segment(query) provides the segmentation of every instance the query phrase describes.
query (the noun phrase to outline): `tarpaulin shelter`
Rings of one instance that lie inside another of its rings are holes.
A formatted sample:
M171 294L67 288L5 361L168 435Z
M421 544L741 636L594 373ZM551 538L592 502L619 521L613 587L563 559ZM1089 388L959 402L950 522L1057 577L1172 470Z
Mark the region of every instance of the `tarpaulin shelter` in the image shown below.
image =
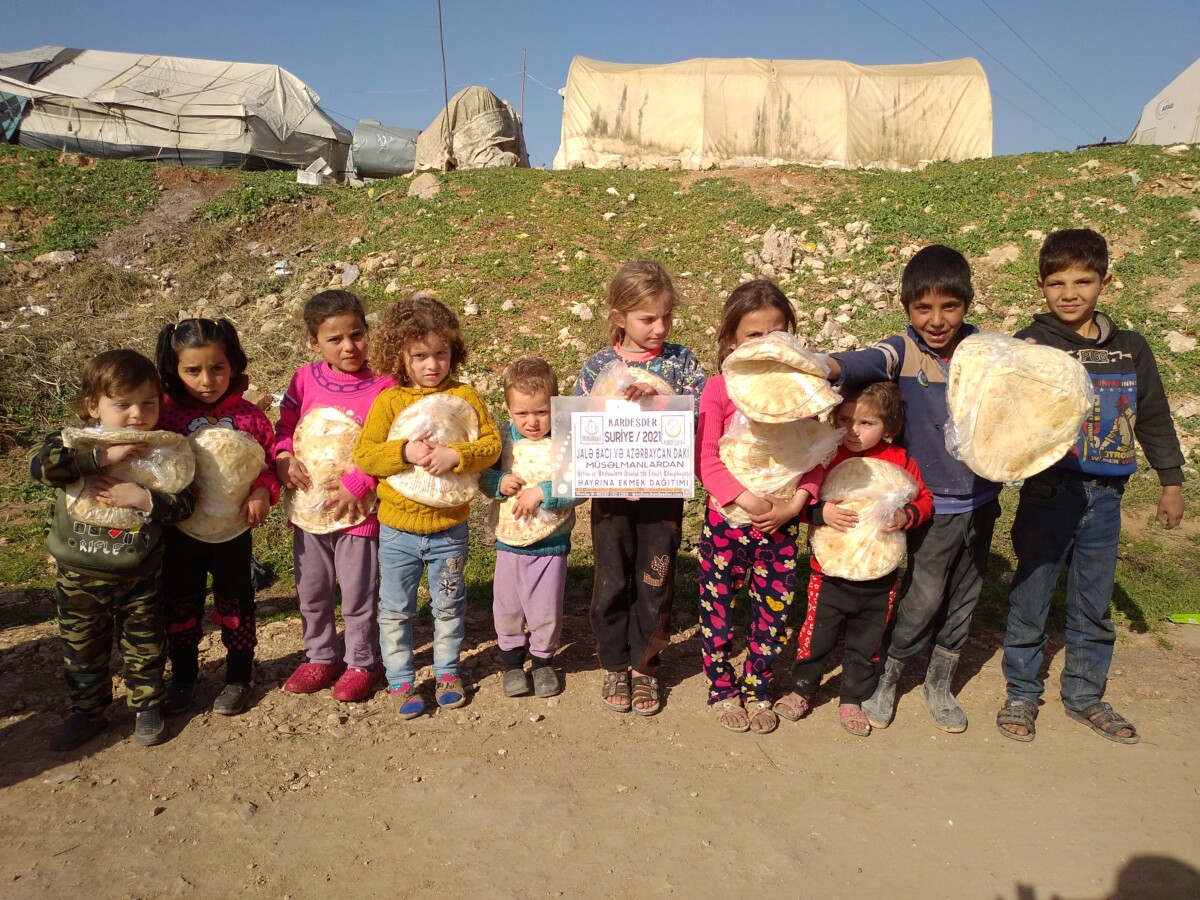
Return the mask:
M1145 105L1138 123L1128 141L1131 144L1151 144L1200 143L1200 58L1193 63Z
M420 171L504 167L530 167L520 117L510 105L483 87L471 86L456 93L441 112L417 139L415 170Z
M565 87L561 142L553 167L708 168L712 166L799 163L835 166L909 167L925 160L988 157L992 155L992 104L986 73L974 58L910 65L860 66L846 62L703 58L659 65L615 64L576 56L572 62Z
M29 51L0 54L0 127L23 146L77 152L93 156L171 162L188 165L242 167L305 167L322 156L337 173L344 171L351 135L318 107L319 96L289 72L276 65L226 62L46 46Z
M385 125L374 119L363 119L358 121L354 130L351 152L351 163L359 176L366 178L384 178L407 174L413 170L415 164L417 142L420 134L419 130Z

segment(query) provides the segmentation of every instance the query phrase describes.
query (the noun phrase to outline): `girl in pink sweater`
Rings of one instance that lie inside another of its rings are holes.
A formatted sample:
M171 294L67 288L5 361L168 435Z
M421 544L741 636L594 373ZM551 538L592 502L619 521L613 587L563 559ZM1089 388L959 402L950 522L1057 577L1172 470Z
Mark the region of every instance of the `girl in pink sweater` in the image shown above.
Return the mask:
M284 685L285 692L313 694L333 685L332 697L342 702L365 700L382 675L376 610L379 524L374 512L374 490L378 480L360 470L347 458L347 468L338 485L328 485L326 507L334 520L358 520L358 524L331 533L313 534L294 524L294 569L307 661L300 664ZM358 296L346 290L325 290L308 299L302 315L308 330L310 348L322 358L303 367L294 376L281 404L275 444L276 472L283 487L310 490L313 486L308 470L293 451L293 437L299 422L315 407L333 407L362 425L377 394L396 385L394 377L374 374L367 366L368 328ZM335 617L335 589L340 582L345 654L340 653Z
M699 548L700 614L704 668L708 684L708 704L715 709L719 724L734 732L768 733L779 725L769 693L773 662L783 648L788 614L794 595L801 510L818 491L820 468L803 475L791 500L785 503L756 495L739 483L719 459L719 441L737 410L728 395L723 374L709 377L700 399L697 442L697 473L709 496ZM740 343L777 331L795 331L795 317L788 298L769 280L756 280L739 285L726 300L719 336L718 367ZM747 654L740 677L731 663L734 601L748 575L751 610ZM731 524L720 509L736 502L752 519L749 526Z

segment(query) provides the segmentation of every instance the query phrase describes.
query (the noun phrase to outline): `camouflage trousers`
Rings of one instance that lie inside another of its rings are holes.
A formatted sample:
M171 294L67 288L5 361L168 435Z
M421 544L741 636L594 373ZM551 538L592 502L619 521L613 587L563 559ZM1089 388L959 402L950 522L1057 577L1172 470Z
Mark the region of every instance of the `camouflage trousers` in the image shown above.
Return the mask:
M57 612L63 647L64 671L73 710L95 718L103 714L113 701L109 665L115 632L124 664L124 678L127 704L134 712L157 707L164 697L163 676L166 658L165 616L161 587L161 573L157 571L139 580L131 582L105 582L60 568L57 580Z

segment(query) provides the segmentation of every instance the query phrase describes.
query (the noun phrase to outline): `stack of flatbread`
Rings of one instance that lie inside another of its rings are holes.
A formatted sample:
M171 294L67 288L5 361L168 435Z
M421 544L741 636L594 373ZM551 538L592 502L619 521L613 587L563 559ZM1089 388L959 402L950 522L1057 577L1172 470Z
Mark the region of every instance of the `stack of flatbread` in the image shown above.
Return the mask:
M634 382L648 385L658 394L666 396L675 395L675 391L669 383L659 376L639 367L627 365L622 359L616 359L606 367L596 376L589 395L599 397L615 397L622 396L625 390Z
M293 437L293 453L306 467L312 486L306 490L292 488L283 490L284 512L294 525L311 534L326 534L358 525L365 519L365 515L353 515L337 519L326 505L340 486L342 476L352 467L353 446L362 429L359 423L343 411L331 407L319 406L309 410L299 422ZM368 507L373 504L373 494L362 503Z
M144 431L133 429L69 428L62 430L63 446L85 453L100 448L136 443L145 445L146 449L105 468L103 474L120 481L134 482L146 488L167 493L178 493L191 485L195 472L195 460L187 439L175 433L160 430ZM89 477L77 481L66 488L67 512L72 518L84 523L112 528L137 529L144 520L137 510L105 506L96 499L94 483Z
M389 431L388 440L402 440L412 441L427 437L431 442L445 445L475 441L479 438L480 428L477 414L468 402L454 394L439 392L424 397L399 413ZM420 504L435 508L450 508L469 502L478 490L477 475L453 472L440 476L433 476L424 468L411 466L405 470L389 477L386 482L401 495Z
M970 335L958 345L950 362L947 395L950 419L946 429L947 449L981 477L997 482L1018 481L1039 473L1061 459L1078 439L1081 426L1095 399L1085 367L1064 351L993 333Z
M807 350L793 335L783 332L773 332L767 335L741 343L725 360L722 366L728 395L740 412L753 422L778 423L823 415L839 403L840 398L830 385L828 365L820 356Z
M571 523L574 513L573 509L545 510L539 507L528 517L516 518L512 512L518 495L493 501L490 519L490 523L497 540L514 547L529 546L548 537ZM526 488L539 487L541 483L552 479L552 443L550 437L537 440L523 440L505 443L501 458L501 469L522 478Z
M835 430L813 419L804 419L776 424L752 422L737 412L719 443L719 457L727 469L745 488L762 497L770 496L786 504L793 497L800 477L815 466L827 463L836 452L839 438ZM750 515L735 502L722 507L723 516L731 523L737 525L750 524Z
M894 512L916 497L918 488L915 479L904 469L886 461L863 457L855 457L842 461L827 474L818 496L821 501L831 501L858 513L858 523L845 533L827 525L813 528L810 537L812 551L825 574L854 581L864 581L882 577L895 570L905 558L906 538L903 531L883 532Z
M246 518L241 512L252 485L262 471L265 463L265 451L251 435L229 428L209 427L192 433L188 439L196 459L197 504L192 516L180 523L179 529L197 540L209 543L221 543L237 537L249 528Z

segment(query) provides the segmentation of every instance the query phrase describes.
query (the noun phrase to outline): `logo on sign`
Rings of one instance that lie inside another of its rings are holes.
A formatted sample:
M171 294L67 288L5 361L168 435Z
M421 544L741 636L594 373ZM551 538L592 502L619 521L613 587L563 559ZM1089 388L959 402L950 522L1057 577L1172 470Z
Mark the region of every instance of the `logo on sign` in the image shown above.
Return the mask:
M662 433L663 443L669 446L676 446L686 443L689 437L686 426L687 417L682 415L662 415Z
M1170 110L1174 108L1174 103L1168 99L1165 99L1159 103L1155 111L1155 115L1157 119L1163 119Z
M603 415L582 415L579 420L580 443L585 444L598 444L603 443L604 419Z

